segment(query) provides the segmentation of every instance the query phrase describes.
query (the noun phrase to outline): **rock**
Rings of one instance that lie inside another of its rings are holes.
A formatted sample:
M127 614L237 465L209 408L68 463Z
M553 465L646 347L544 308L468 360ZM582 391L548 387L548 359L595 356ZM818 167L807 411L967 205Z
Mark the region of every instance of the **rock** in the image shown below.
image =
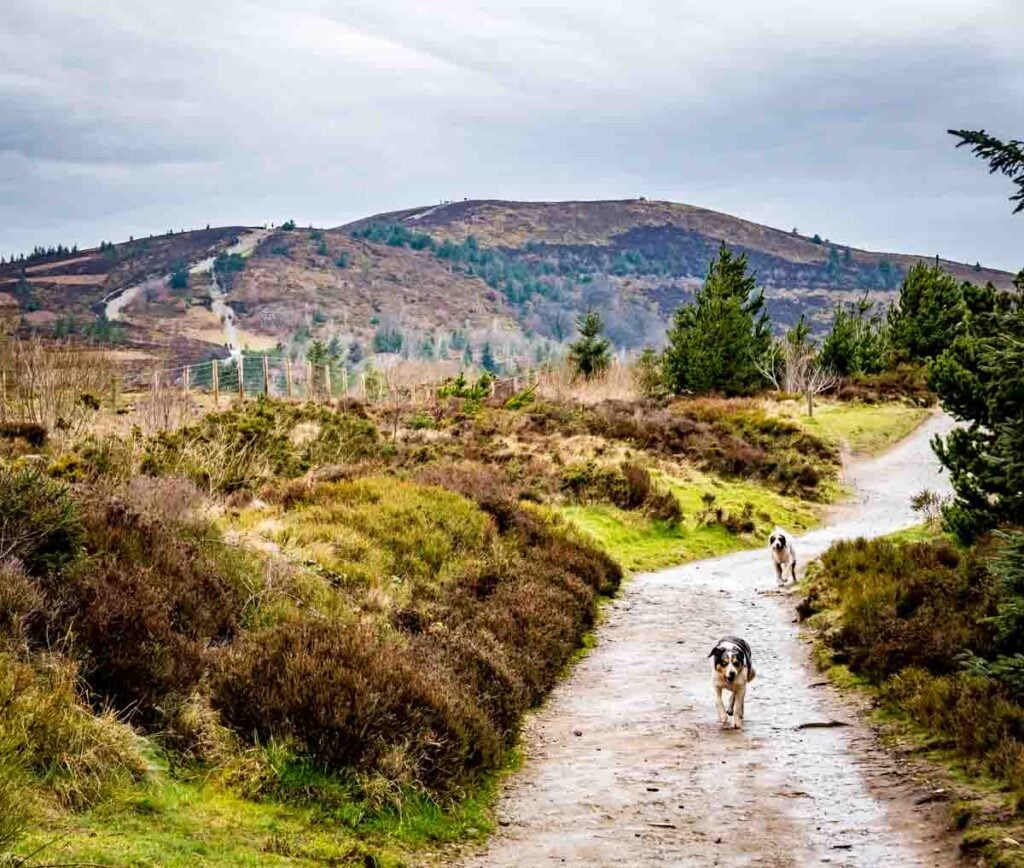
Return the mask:
M811 729L832 728L847 727L851 725L847 722L835 720L819 721L806 722L798 725L795 729L802 730Z
M573 732L574 736L579 737L583 735L583 734L582 730L578 730L578 729Z

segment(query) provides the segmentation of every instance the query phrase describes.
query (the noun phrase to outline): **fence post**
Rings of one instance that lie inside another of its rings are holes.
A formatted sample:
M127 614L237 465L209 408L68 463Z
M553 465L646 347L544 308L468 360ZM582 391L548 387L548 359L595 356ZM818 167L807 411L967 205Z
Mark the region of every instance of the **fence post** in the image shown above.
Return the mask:
M293 399L293 391L292 370L290 357L286 357L285 361L286 375L286 386L288 399Z
M189 398L190 390L190 366L185 366L184 370L183 379L184 393L186 400Z
M0 418L6 419L7 411L7 374L5 370L0 371Z
M215 406L219 406L219 362L216 358L212 360L212 384Z
M154 393L158 392L159 386L159 371L154 368L152 379L152 388Z
M307 385L306 396L307 400L314 400L313 375L314 369L312 363L307 358L306 365L306 379Z
M325 392L328 400L332 397L330 363L324 365Z
M270 397L270 381L268 357L265 353L263 356L263 387L265 396Z
M367 391L367 379L365 371L361 375L361 383L364 401L368 398Z
M342 389L342 397L347 396L349 387L348 377L348 373L347 368L343 366L341 369Z
M239 353L237 367L239 396L243 401L245 398L244 369L244 355Z

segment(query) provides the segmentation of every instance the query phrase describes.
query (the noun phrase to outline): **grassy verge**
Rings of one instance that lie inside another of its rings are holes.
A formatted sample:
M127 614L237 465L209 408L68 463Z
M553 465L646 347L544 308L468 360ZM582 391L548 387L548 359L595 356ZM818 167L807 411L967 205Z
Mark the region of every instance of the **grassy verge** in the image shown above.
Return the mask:
M130 790L91 812L64 815L24 838L17 853L47 863L149 866L189 866L197 864L223 866L322 865L399 868L447 844L485 838L494 828L490 809L502 777L519 766L518 752L509 750L506 768L486 776L468 796L443 808L427 798L406 798L400 810L378 810L345 792L333 808L326 801L302 806L250 800L214 783L165 780Z
M929 762L951 809L951 819L962 832L961 849L992 866L1024 866L1024 709L1019 678L1020 631L1011 627L1020 609L1021 537L995 537L967 549L955 547L936 527L925 525L878 540L837 542L808 573L798 611L814 636L816 662L839 687L866 691L877 708L871 718L902 753L914 752Z
M802 402L783 402L779 404L780 411L786 415L797 419L809 430L834 442L845 444L853 453L868 455L878 454L906 437L928 418L931 413L930 409L897 402L873 403L823 401L816 404L813 417L807 417Z
M653 570L761 545L769 532L776 524L798 532L814 527L820 519L820 505L775 493L760 485L736 480L723 480L694 471L685 478L662 476L661 480L678 499L684 511L684 520L676 525L654 520L639 512L624 510L609 504L563 506L562 515L590 536L628 571ZM717 507L724 511L723 517L749 515L752 526L735 533L714 515ZM709 496L715 497L709 508L705 498Z

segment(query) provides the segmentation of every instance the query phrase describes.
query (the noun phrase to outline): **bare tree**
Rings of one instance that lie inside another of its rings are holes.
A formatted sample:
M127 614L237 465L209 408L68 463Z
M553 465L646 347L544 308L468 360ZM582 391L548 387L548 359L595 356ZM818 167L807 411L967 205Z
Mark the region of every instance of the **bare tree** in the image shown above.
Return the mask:
M22 339L16 337L0 343L0 369L5 373L1 398L4 404L3 415L7 418L38 423L52 432L59 431L71 436L79 434L100 405L103 396L109 394L117 371L116 364L107 352L75 347L68 342L45 341L40 338Z
M815 397L833 388L839 381L839 377L831 370L819 364L817 354L808 346L786 340L774 342L765 358L757 366L760 373L780 392L803 395L807 402L807 416L813 416L813 402Z

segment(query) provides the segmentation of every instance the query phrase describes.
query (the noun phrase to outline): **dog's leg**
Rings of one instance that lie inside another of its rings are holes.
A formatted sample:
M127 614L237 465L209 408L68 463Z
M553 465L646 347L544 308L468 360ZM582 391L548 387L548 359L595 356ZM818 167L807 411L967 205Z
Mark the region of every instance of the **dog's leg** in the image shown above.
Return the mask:
M735 691L730 691L730 698L729 705L727 709L727 715L731 717L734 713L734 711L736 700L736 695Z
M774 561L774 565L776 574L777 582L781 584L783 581L783 569L782 564L777 561Z
M716 706L719 722L723 726L728 722L728 716L721 695L723 689L716 685L714 688Z
M794 557L791 561L791 570L792 580L795 584L797 580L796 570L797 572L797 565L796 560Z
M744 715L745 685L741 685L734 693L733 698L734 711L732 721L732 727L737 729L742 728Z

